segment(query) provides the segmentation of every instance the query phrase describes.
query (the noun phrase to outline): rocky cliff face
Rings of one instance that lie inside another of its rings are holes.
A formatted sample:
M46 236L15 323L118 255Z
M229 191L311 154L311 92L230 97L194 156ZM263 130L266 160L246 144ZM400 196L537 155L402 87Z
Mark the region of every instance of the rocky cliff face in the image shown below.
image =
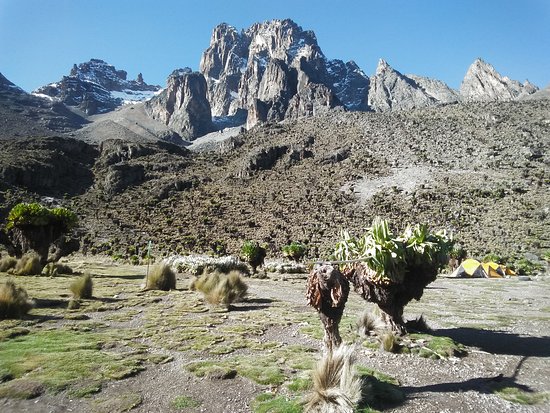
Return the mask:
M293 106L293 116L308 116L312 110L298 110L309 105L303 100L313 95L305 90L319 89L311 84L326 86L323 93L331 94L329 100L319 100L314 103L316 107L324 101L338 102L327 69L327 61L319 47L314 33L303 29L291 20L274 20L268 22L255 24L240 33L234 28L225 24L220 25L214 29L210 46L202 56L200 70L207 80L209 97L213 115L218 117L235 115L239 109L248 111L247 125L250 127L265 121L278 121L285 118L291 99L303 90L300 100L303 104Z
M197 72L193 72L188 68L175 70L167 79L167 86L162 92L145 103L146 111L151 117L164 123L185 139L192 140L212 131L212 121L211 108L207 98L207 85L204 76Z
M503 101L514 100L533 93L539 89L536 86L527 81L523 84L519 82L500 75L493 66L477 58L469 68L460 87L460 94L465 101Z
M381 59L378 64L375 76L372 77L368 96L368 104L373 110L382 112L393 110L406 110L419 107L431 106L437 104L437 100L428 94L412 79L402 74L391 67L388 63Z
M119 70L100 59L91 59L90 61L73 66L69 76L65 76L58 82L49 84L39 88L32 93L38 96L46 96L71 106L76 106L89 115L107 112L123 104L142 101L150 98L161 89L160 86L149 85L144 82L140 72L135 80L128 80L126 71Z

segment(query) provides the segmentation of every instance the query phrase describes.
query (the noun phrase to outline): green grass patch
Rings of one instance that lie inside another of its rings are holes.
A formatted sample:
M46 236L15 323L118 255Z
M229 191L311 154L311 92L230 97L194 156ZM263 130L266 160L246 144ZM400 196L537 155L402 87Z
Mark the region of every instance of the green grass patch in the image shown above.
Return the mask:
M252 405L253 411L255 413L302 413L303 408L299 401L295 399L289 399L283 396L276 396L270 393L264 393L256 397Z
M530 392L517 387L504 387L495 390L494 393L506 400L515 403L525 405L533 405L541 403L550 400L550 392Z
M413 342L409 346L410 352L418 354L422 357L434 359L441 359L451 357L457 357L464 356L466 353L465 347L448 337L438 336L434 336L426 334L411 334L407 337Z
M15 379L25 378L41 384L45 389L55 392L68 388L74 390L75 394L90 394L100 382L128 377L142 370L143 356L134 355L130 356L118 353L111 353L101 350L105 338L99 334L60 330L40 331L0 342L0 371L6 372ZM82 387L83 380L93 383L91 388ZM10 386L9 382L0 385L0 391Z
M307 391L311 389L313 385L312 379L309 376L308 378L298 377L291 381L287 386L288 389L293 392L303 392Z
M175 409L179 410L183 410L189 408L193 408L197 407L201 405L201 402L194 399L190 397L181 395L182 396L178 396L172 401L172 405Z
M306 371L312 369L315 362L314 354L316 350L301 346L287 346L289 347L275 349L271 354L255 354L248 356L236 356L221 360L207 360L190 363L186 366L187 370L199 377L217 377L235 371L240 375L262 385L281 385L291 377L297 370Z

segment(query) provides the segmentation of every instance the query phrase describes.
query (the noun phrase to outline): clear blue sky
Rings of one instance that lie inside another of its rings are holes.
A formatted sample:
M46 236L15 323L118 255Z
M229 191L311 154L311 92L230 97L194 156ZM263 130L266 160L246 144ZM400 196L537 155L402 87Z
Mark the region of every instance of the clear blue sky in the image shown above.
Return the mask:
M374 74L379 57L383 58L396 69L402 72L437 78L457 89L469 65L479 56L490 63L502 74L521 81L528 79L540 87L550 84L550 0L359 0L355 1L337 0L272 0L268 1L250 0L180 0L0 0L0 73L27 91L60 79L73 65L97 57L127 71L131 79L141 71L146 82L164 86L167 75L174 69L187 66L197 70L202 52L208 47L212 29L223 21L240 29L247 28L253 23L279 18L291 18L304 28L315 31L320 46L327 57L354 61L369 75Z

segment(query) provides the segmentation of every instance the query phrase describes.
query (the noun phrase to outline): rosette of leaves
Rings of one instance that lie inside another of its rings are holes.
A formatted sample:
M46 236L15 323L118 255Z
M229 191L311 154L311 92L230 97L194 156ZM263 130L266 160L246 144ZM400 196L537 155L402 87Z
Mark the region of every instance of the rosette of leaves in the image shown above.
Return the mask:
M307 251L307 246L299 242L293 241L292 243L287 245L283 246L282 251L283 255L295 261L299 261L302 257L303 258Z
M6 231L15 227L26 226L40 226L55 225L61 227L65 232L71 229L77 224L77 218L76 214L66 208L60 207L52 208L48 208L37 203L21 203L14 206L10 211L7 218Z
M427 225L421 224L407 227L403 234L395 237L390 229L388 221L380 218L375 218L371 226L364 235L359 238L351 236L348 231L342 231L340 240L336 245L333 256L340 261L352 261L356 260L364 264L370 269L369 276L370 280L377 284L401 284L410 268L429 267L438 270L448 262L448 256L453 244L452 239L444 232L431 233ZM344 267L351 267L350 263L344 263Z
M266 254L266 249L259 244L259 243L255 241L248 240L243 243L241 250L241 258L250 264L255 274L257 267L263 265Z

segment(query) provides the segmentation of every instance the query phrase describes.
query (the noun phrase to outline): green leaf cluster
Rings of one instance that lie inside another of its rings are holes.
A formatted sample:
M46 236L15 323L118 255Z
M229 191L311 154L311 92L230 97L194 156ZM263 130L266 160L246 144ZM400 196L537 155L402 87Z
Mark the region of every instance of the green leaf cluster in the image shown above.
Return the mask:
M402 283L405 276L412 267L432 268L438 270L448 262L450 252L453 246L452 238L448 236L445 231L435 233L430 231L426 224L417 224L406 228L402 235L396 236L392 233L388 221L380 218L375 218L371 226L364 235L358 238L351 236L348 231L342 231L340 240L336 245L333 256L338 260L344 261L355 260L361 260L375 273L373 281L378 281L385 284L396 283Z
M21 203L14 206L10 211L7 218L6 231L15 227L26 226L38 226L59 225L65 230L69 230L75 226L77 222L77 217L75 213L66 208L60 207L52 208L48 208L38 203Z
M307 246L304 244L293 240L290 244L283 246L282 251L283 255L296 261L300 260L307 252Z

